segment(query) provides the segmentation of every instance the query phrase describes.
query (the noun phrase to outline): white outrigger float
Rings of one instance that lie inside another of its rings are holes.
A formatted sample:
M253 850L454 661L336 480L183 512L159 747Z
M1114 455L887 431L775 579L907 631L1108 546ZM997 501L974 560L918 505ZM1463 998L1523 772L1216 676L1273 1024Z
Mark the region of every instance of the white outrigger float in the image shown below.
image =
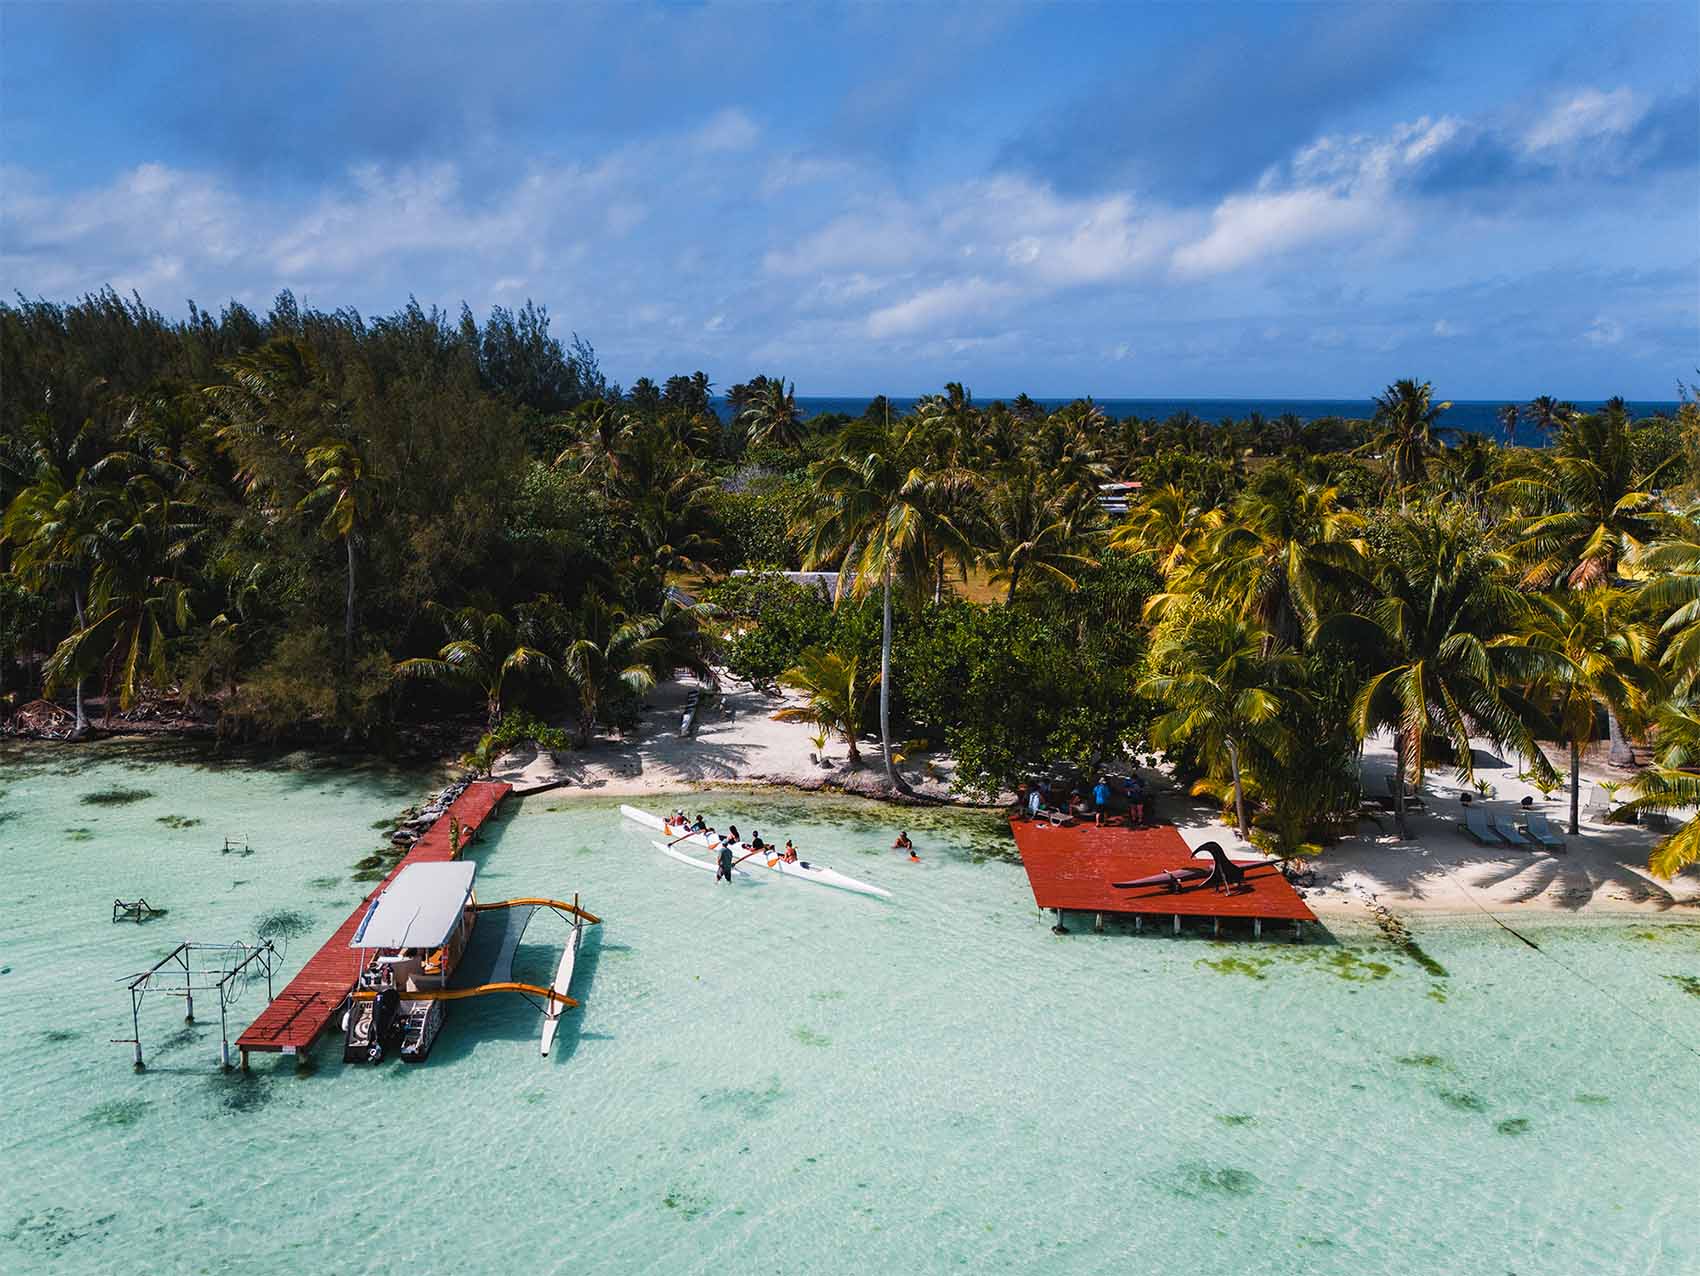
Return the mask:
M770 847L750 856L751 848L746 845L737 852L742 861L733 868L734 876L747 876L746 867L768 870L785 877L860 894L891 899L889 891L822 866L804 861L787 861L780 856L778 848ZM715 850L717 845L704 834L687 831L683 826L676 827L663 818L629 805L619 807L625 818L662 834L668 841L652 841L652 845L676 860L713 873L717 868L715 861L698 859L681 851L680 845Z
M563 1012L580 1004L568 994L584 927L601 919L572 903L543 898L525 898L480 904L473 893L477 865L467 860L411 864L404 868L372 903L350 939L350 947L373 953L365 962L343 1020L345 1062L381 1063L387 1048L398 1048L403 1061L423 1062L442 1029L446 1002L498 992L517 992L539 1005L544 1015L540 1053L548 1056ZM550 988L513 980L513 959L528 922L539 909L550 909L572 928ZM499 914L479 927L480 914Z

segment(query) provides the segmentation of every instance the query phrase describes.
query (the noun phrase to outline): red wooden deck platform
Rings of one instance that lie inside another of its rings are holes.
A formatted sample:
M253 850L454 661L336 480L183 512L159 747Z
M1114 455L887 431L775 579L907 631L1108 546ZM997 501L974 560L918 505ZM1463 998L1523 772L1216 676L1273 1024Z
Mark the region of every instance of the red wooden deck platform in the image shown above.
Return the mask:
M1039 908L1109 914L1312 921L1316 918L1276 866L1250 867L1246 879L1247 890L1231 894L1195 887L1175 893L1161 887L1118 890L1110 882L1147 876L1173 868L1209 866L1209 858L1195 858L1175 827L1166 825L1130 829L1119 824L1098 828L1088 821L1058 828L1042 822L1010 821Z
M236 1041L245 1067L250 1051L298 1054L308 1051L328 1026L357 980L360 953L349 944L372 899L408 864L453 859L451 815L461 823L463 848L512 787L501 782L478 782L469 786L361 903Z

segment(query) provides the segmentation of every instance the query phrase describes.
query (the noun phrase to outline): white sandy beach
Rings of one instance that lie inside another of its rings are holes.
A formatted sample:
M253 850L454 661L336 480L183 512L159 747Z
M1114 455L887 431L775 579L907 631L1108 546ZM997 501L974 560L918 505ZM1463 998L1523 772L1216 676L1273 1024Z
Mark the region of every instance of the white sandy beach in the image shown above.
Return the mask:
M1451 913L1534 911L1563 914L1700 910L1700 870L1692 869L1667 883L1646 871L1647 854L1657 835L1635 826L1608 824L1584 817L1579 837L1567 837L1563 853L1480 847L1463 833L1459 795L1468 788L1447 766L1425 776L1426 809L1409 813L1411 840L1400 841L1391 811L1378 821L1363 820L1356 835L1333 845L1314 864L1318 885L1304 893L1316 912L1363 915L1366 908ZM493 775L521 790L546 785L606 795L636 795L720 786L771 785L883 795L877 738L864 744L862 767L850 770L842 741L828 743L826 765L811 760L810 727L774 721L771 715L795 696L771 696L729 683L709 702L690 738L679 735L683 705L697 683L663 683L648 696L639 728L628 740L599 740L591 749L558 755L523 750L502 758ZM1568 827L1568 792L1544 800L1533 786L1516 778L1521 763L1478 753L1477 774L1495 787L1495 797L1475 801L1507 815L1528 795L1562 835ZM1197 801L1151 774L1159 793L1159 817L1175 823L1190 846L1213 839L1247 852L1209 803ZM950 760L936 753L912 760L904 772L920 794L949 797ZM1365 793L1381 794L1394 767L1391 741L1372 739L1365 749ZM1584 790L1597 779L1625 780L1628 773L1606 767L1603 745L1583 763Z

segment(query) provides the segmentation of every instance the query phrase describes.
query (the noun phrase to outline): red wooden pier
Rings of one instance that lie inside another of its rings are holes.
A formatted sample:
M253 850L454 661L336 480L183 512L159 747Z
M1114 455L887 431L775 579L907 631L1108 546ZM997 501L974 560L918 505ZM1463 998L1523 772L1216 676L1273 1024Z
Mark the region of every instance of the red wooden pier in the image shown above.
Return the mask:
M460 822L462 850L512 787L502 782L475 782L468 787L360 904L237 1040L244 1069L251 1051L304 1055L328 1027L353 988L359 973L359 951L349 946L354 933L371 902L405 866L421 862L448 861L455 857L452 819Z
M1250 866L1243 891L1229 894L1196 885L1174 893L1163 887L1118 890L1109 883L1147 876L1175 868L1209 866L1209 859L1197 859L1173 825L1128 828L1119 823L1098 827L1086 821L1060 827L1012 818L1012 829L1039 909L1054 911L1060 928L1066 911L1092 913L1101 929L1103 915L1132 915L1138 925L1147 916L1171 917L1177 934L1183 917L1208 917L1218 932L1223 918L1249 919L1258 935L1264 921L1292 921L1297 934L1299 923L1317 919L1276 866L1256 867L1262 861L1233 861Z

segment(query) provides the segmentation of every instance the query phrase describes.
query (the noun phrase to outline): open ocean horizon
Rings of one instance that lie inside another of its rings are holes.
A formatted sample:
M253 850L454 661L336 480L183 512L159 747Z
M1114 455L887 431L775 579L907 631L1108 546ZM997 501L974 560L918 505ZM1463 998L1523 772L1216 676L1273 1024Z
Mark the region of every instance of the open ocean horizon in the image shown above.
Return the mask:
M1113 398L1095 400L1100 408L1111 418L1135 417L1162 420L1186 412L1210 423L1244 418L1255 411L1272 420L1290 412L1306 422L1329 417L1364 420L1374 415L1374 401L1367 399L1201 398ZM1440 426L1499 437L1504 433L1496 415L1509 400L1453 400L1438 422ZM796 402L805 419L822 414L861 415L876 396L797 396ZM1632 418L1675 412L1677 401L1627 401ZM920 400L918 396L889 396L894 411L907 412ZM1071 398L1035 398L1046 409L1054 409L1075 401ZM1602 408L1604 400L1574 400L1575 406L1586 412ZM1526 443L1535 437L1534 426L1519 422L1518 438ZM728 414L724 396L715 396L712 403L723 418ZM983 407L1005 399L976 397L976 403Z

